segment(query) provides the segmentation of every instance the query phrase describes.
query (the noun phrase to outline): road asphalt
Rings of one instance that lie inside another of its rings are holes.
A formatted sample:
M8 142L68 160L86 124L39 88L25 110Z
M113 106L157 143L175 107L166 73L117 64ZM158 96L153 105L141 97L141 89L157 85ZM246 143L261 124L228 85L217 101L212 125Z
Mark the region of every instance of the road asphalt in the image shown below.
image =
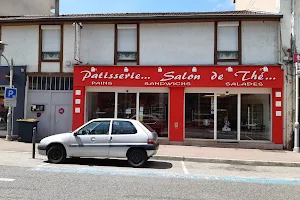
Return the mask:
M95 199L154 200L158 199L165 200L176 200L229 199L255 200L262 199L274 199L278 200L285 199L293 200L300 199L300 168L290 167L256 166L213 163L203 163L183 161L157 160L151 159L147 165L143 168L132 168L128 166L126 160L102 159L93 159L89 158L72 160L68 159L66 163L57 165L48 163L46 157L38 155L33 160L30 153L18 152L8 152L0 151L0 200L13 199L23 200L48 199Z

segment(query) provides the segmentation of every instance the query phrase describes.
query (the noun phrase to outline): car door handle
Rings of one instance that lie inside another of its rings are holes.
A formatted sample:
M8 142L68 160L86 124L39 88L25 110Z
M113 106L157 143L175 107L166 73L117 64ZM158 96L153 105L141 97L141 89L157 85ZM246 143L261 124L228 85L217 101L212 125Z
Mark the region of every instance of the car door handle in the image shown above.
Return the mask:
M95 137L93 137L92 136L91 141L95 142L93 141L96 141Z

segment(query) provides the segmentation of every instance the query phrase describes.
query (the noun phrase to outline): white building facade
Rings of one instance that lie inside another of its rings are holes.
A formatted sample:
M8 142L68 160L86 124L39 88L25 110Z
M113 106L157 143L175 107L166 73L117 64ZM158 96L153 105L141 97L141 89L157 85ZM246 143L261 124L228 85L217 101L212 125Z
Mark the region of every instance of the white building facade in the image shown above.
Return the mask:
M13 58L15 65L26 65L27 78L24 101L24 118L39 118L38 132L40 138L50 135L72 130L89 120L95 118L111 117L131 118L143 121L158 133L162 143L200 144L205 145L282 149L284 145L283 124L283 89L284 73L280 64L280 23L281 15L258 12L233 11L221 13L184 13L69 15L62 15L58 17L20 17L0 18L1 39L9 44L5 51L6 57Z

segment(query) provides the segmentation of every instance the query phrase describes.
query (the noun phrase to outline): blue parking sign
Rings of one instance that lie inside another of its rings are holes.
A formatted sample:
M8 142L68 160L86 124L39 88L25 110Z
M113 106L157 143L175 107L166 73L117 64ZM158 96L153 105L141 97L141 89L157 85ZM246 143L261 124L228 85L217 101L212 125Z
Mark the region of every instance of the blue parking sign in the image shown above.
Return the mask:
M5 98L8 99L16 99L17 97L17 88L10 88L6 87L5 90Z

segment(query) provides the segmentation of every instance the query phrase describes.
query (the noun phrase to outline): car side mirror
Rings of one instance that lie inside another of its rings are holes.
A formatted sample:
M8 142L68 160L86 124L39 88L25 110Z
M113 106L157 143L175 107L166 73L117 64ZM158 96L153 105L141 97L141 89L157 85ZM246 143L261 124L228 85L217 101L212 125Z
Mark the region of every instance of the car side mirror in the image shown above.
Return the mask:
M74 132L73 134L74 136L78 136L78 132Z

